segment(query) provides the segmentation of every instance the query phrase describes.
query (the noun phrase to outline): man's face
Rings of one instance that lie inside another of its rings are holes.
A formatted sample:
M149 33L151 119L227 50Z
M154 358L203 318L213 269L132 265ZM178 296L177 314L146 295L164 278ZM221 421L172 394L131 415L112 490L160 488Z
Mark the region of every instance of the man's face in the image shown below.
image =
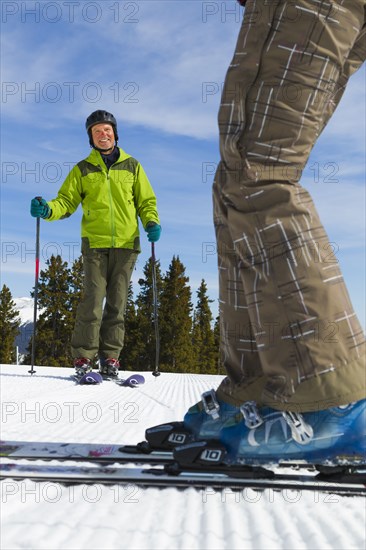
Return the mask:
M111 124L101 123L92 126L91 130L93 142L96 147L106 153L112 152L115 144L114 130Z

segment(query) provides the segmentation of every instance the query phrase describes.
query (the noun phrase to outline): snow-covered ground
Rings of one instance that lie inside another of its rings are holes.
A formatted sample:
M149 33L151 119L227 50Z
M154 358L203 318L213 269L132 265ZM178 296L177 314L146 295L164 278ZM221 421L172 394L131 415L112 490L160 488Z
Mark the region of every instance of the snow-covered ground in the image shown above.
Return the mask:
M269 490L258 492L247 490L240 492L189 489L185 490L93 485L65 487L56 483L18 482L7 480L1 482L1 550L77 549L229 549L263 549L360 550L366 547L366 514L365 499L296 491L276 492ZM188 407L199 399L202 392L218 385L221 377L204 375L162 374L158 379L145 372L146 384L138 389L125 388L106 382L99 386L76 386L68 377L73 370L39 366L32 378L27 372L30 367L2 365L1 370L1 392L2 402L1 439L109 443L136 443L144 438L144 430L152 425L172 420L180 420Z

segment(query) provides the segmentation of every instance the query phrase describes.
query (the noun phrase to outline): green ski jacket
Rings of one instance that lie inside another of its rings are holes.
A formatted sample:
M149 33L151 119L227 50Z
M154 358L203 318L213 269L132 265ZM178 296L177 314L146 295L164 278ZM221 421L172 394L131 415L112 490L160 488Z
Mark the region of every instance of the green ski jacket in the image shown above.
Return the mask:
M126 248L140 251L140 245L138 221L139 216L144 227L150 222L160 223L156 203L156 197L149 181L142 167L138 161L119 148L120 154L119 160L107 169L98 150L93 149L89 156L73 167L60 189L56 198L47 202L51 210L51 214L47 221L52 221L68 217L74 213L80 203L82 204L83 214L81 226L81 236L87 238L91 248Z

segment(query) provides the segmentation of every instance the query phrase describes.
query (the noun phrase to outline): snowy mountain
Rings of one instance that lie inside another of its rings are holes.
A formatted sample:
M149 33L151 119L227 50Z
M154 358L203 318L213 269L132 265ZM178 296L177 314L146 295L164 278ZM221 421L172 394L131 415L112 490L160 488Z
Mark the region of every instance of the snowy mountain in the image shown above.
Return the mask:
M150 488L144 489L131 485L102 486L97 484L64 487L58 483L2 480L1 546L5 549L51 549L166 550L182 549L217 550L321 550L365 549L366 507L362 497L345 497L315 492L265 490L261 492L248 489L239 492L189 489L183 490ZM27 366L2 365L0 369L2 400L1 438L10 440L82 442L133 444L144 439L145 429L156 424L181 419L188 407L199 400L202 392L218 385L222 376L164 373L157 379L145 372L146 384L139 388L129 388L106 382L99 386L77 386L70 380L71 368L36 367L36 375L29 375Z
M19 312L19 316L22 324L28 324L33 322L33 318L34 302L32 298L22 297L20 298L14 298L15 306Z

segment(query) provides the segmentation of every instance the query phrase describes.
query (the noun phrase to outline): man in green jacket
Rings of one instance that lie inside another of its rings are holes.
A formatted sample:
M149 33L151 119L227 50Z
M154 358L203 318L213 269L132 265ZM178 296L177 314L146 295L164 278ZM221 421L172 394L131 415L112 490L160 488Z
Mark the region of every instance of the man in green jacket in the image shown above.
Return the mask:
M149 242L156 242L160 237L161 230L154 191L140 163L117 146L118 136L116 119L111 113L98 109L87 118L86 128L92 150L89 156L75 165L61 187L56 198L47 202L43 199L34 198L31 202L31 215L51 221L63 219L74 213L81 202L83 211L81 227L84 280L83 296L78 307L75 325L71 344L76 372L80 376L91 370L94 357L99 354L101 374L117 376L119 365L118 359L124 342L124 318L129 284L140 247L138 217L147 232Z

